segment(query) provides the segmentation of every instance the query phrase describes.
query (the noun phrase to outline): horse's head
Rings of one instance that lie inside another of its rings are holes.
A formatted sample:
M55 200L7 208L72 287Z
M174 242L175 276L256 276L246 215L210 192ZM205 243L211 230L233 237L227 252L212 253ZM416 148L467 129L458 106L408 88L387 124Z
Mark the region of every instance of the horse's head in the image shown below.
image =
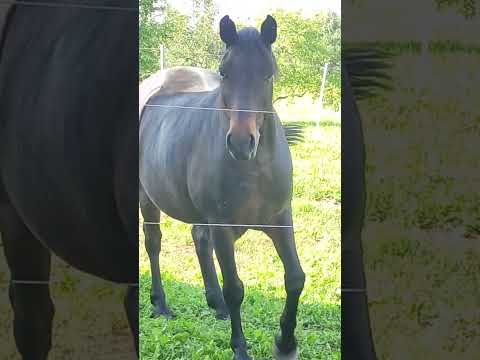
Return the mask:
M277 34L277 24L273 17L267 16L262 25L260 33L254 28L245 28L237 32L235 24L227 15L220 22L220 35L222 40L226 45L226 51L223 57L219 70L222 79L221 84L221 94L225 107L232 110L227 111L229 120L229 130L226 137L226 146L231 156L237 160L249 160L255 157L259 143L260 131L263 125L265 114L254 110L272 111L273 76L276 71L275 61L270 45L275 41Z

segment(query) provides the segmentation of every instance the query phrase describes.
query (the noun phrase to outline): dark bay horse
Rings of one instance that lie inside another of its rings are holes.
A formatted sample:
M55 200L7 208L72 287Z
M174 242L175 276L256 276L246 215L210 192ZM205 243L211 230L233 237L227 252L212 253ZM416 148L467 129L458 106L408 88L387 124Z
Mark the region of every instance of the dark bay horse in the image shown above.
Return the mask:
M138 122L137 118L138 50L138 10L136 1L89 1L92 8L69 6L80 2L49 0L49 6L42 6L41 2L14 5L9 12L0 47L0 230L11 277L9 293L14 313L14 334L18 350L24 359L46 360L51 346L51 330L54 307L49 293L50 257L52 252L78 269L110 281L129 284L125 300L125 307L138 349Z
M202 82L207 89L210 82L205 80L205 71L183 68L171 70L159 92L149 100L141 116L140 131L140 204L145 223L144 227L146 247L151 262L152 280L151 299L154 316L160 315L171 316L162 286L158 261L160 249L161 234L158 224L161 211L178 220L193 224L192 233L204 281L207 303L217 311L217 317L224 318L230 315L232 332L230 344L236 360L249 359L241 322L240 309L244 296L244 286L237 273L233 243L249 229L257 229L266 233L272 240L284 266L285 273L286 303L280 322L281 333L274 341L274 358L279 359L296 359L298 351L294 333L299 298L303 289L305 278L296 250L292 225L292 160L284 131L272 105L272 83L276 68L271 46L276 39L277 29L275 20L269 15L263 23L260 32L253 28L245 28L237 32L235 23L227 15L220 21L220 35L227 48L220 66L219 87L201 92ZM213 248L219 261L224 282L223 293L219 286L212 256ZM223 109L218 111L181 108L175 106ZM274 227L256 227L260 224Z

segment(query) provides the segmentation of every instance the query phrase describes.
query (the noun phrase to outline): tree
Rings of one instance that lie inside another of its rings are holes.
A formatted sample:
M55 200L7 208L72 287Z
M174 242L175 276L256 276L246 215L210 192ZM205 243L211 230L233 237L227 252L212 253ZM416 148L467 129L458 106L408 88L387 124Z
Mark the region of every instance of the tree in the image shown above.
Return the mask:
M193 0L194 7L193 16L189 19L186 31L175 34L175 38L170 40L168 63L168 67L181 65L188 66L195 66L216 71L217 69L224 46L215 30L219 26L215 22L215 18L218 12L214 4L213 0Z
M188 18L182 15L174 9L164 0L140 0L139 33L139 42L140 52L139 57L140 79L143 79L152 73L158 71L160 66L159 59L160 45L163 44L168 48L171 43L177 38L182 38L186 37L186 31L188 22Z
M341 39L340 20L339 16L332 12L326 12L318 13L308 19L303 17L298 13L281 11L277 11L272 14L278 23L278 38L274 46L274 50L279 70L279 76L276 83L274 96L276 100L286 98L290 99L307 95L314 97L319 97L324 64L329 62L329 71L325 88L324 103L328 106L338 109L340 102L340 73Z
M216 70L223 47L223 44L214 30L214 22L217 11L212 0L194 0L194 12L192 18L181 14L165 1L140 0L140 79L143 79L152 73L159 70L159 50L161 43L166 47L166 67L181 66L195 66L212 70Z

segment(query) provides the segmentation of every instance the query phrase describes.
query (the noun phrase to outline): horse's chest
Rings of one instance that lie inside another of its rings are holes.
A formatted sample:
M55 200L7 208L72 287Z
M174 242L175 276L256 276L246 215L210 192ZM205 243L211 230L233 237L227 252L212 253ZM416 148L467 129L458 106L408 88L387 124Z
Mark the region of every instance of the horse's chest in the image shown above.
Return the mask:
M202 193L200 204L203 208L204 212L208 213L210 217L218 221L227 221L237 223L251 223L266 222L282 208L289 195L286 187L282 187L280 183L275 181L273 174L270 172L263 172L254 171L245 173L238 173L232 172L216 178L212 177L206 189Z

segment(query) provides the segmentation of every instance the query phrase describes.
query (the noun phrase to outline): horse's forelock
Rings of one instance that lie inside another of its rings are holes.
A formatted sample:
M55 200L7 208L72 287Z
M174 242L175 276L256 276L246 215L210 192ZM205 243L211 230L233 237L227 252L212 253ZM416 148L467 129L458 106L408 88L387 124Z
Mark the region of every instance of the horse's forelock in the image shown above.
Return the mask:
M261 35L257 29L252 27L246 27L238 31L238 38L237 45L241 48L248 50L254 50L258 51L263 55L267 57L271 57L273 70L273 75L276 76L278 75L278 68L277 64L276 59L270 46L266 45L264 41L262 40ZM233 47L228 47L223 54L220 63L220 69L227 60L233 50Z

